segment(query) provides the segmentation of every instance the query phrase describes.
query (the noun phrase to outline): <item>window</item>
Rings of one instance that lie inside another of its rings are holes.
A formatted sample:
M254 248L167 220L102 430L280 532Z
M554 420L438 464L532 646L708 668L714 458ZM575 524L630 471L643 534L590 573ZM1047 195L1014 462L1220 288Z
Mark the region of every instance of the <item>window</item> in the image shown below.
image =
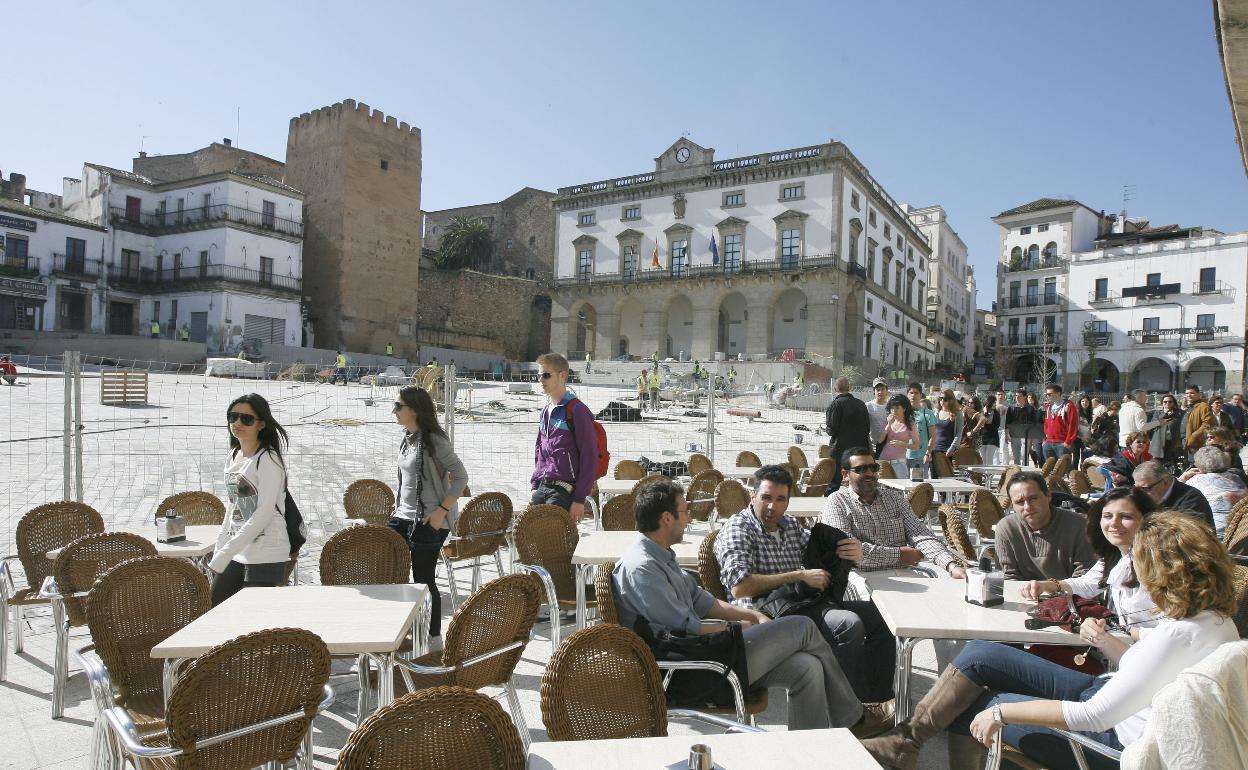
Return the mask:
M860 210L860 200L858 192L851 192L851 205L854 210Z
M536 236L530 236L528 240L528 245L531 247L535 246L536 242Z
M1041 224L1037 226L1037 232L1046 232L1050 229L1048 224Z
M873 311L873 301L871 298L867 298L866 303L866 310L869 315Z
M902 293L903 266L898 262L895 266L895 272L894 293L900 297Z
M635 277L637 268L637 260L638 246L631 244L627 244L622 247L621 256L621 272L623 277L627 279L631 279Z
M208 274L208 267L209 251L199 251L199 277L206 278Z
M67 271L71 272L82 273L85 265L86 247L86 241L82 239L67 237L65 258ZM73 268L69 267L73 264Z
M125 279L137 280L140 273L140 254L138 251L122 249L122 273L121 277ZM203 252L204 256L208 252Z
M907 255L907 260L911 262L914 258L913 247L907 247L906 251Z
M388 170L388 159L380 159L379 164L380 162L380 168L383 172Z
M177 224L182 224L184 220L185 198L177 198L175 204L176 213L175 222Z
M896 239L896 246L899 253L903 247L903 237L899 234Z
M1026 226L1024 227L1020 227L1019 231L1020 235L1027 235L1031 233L1031 226Z
M739 207L744 205L744 195L743 191L732 191L723 193L722 204L722 208Z
M505 240L505 250L512 250L514 246L514 240L509 238Z
M1143 319L1143 327L1142 342L1147 343L1155 343L1160 342L1160 337L1158 333L1160 326L1160 317L1147 317Z
M911 322L907 319L905 326L905 330L908 335L911 331Z
M868 224L873 227L876 226L877 221L876 216L876 212L872 210L869 210L868 215Z
M1008 322L1008 333L1007 344L1012 345L1019 345L1019 318L1011 318Z
M636 220L641 218L640 211L640 206L635 205L631 205L623 208L621 219L624 220Z
M1044 288L1044 305L1053 305L1057 304L1057 281L1056 277L1050 277L1045 279Z
M801 230L795 228L782 230L781 259L781 269L795 269L799 265L801 253Z
M202 216L206 218L208 217L212 198L211 193L203 193L202 197L201 212Z
M1199 314L1197 316L1196 341L1213 340L1215 332L1215 314Z
M1161 285L1161 273L1148 273L1146 280L1146 285L1149 287L1157 287Z
M1036 306L1039 301L1039 282L1037 279L1027 280L1026 291L1027 289L1027 295L1026 302L1027 306Z
M589 226L595 224L595 212L591 211L586 212L580 212L578 216L578 226Z
M875 262L876 242L872 239L868 239L867 252L867 262L866 267L867 275L870 280L876 280L875 273Z
M1052 316L1046 316L1043 320L1043 334L1042 341L1052 344L1056 342L1056 317Z
M260 256L260 279L261 283L268 284L272 282L274 261L272 258Z
M529 267L526 271L526 278L530 280L535 280L535 269Z
M1028 247L1027 254L1027 269L1035 269L1039 267L1039 248L1037 244L1033 244Z
M1108 322L1105 320L1097 320L1092 322L1094 332L1099 335L1103 335L1108 334Z
M275 223L276 202L266 200L262 202L262 227L273 230Z
M1208 267L1200 269L1199 291L1202 293L1207 293L1215 291L1216 287L1216 267Z
M675 277L686 275L688 264L688 241L683 239L671 241L670 250L670 274Z
M593 255L594 253L592 249L583 249L578 252L578 261L577 274L579 279L584 281L589 279L593 274Z
M724 273L736 273L740 271L741 267L742 245L742 236L739 234L728 234L724 236Z
M804 198L804 182L798 184L782 186L780 200L794 200Z
M883 235L885 239L891 238L891 225L886 222L883 229Z
M1042 252L1042 256L1044 257L1046 264L1057 256L1057 247L1056 243L1051 241L1047 243Z
M1095 280L1094 300L1104 300L1108 298L1108 278L1099 278Z
M141 202L138 197L130 196L126 196L125 219L130 222L137 223L140 221L141 213Z
M174 259L173 276L175 279L180 278L182 266L182 256L180 252L174 254Z
M1033 317L1025 319L1025 334L1023 344L1030 345L1038 344L1037 319Z

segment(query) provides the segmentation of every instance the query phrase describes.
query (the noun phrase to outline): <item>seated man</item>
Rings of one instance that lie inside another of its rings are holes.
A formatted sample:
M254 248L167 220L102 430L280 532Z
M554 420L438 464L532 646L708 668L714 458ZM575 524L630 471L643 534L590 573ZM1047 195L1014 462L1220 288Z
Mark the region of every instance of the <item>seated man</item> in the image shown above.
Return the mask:
M757 602L785 584L802 583L823 592L829 585L833 576L825 569L803 569L803 558L812 533L785 513L794 487L790 473L778 465L768 465L755 472L755 490L749 506L728 519L719 532L714 545L724 587L738 606L757 608ZM872 708L892 698L896 641L872 603L861 601L839 601L826 591L817 603L797 613L812 618L831 647L858 696ZM862 558L862 545L852 537L838 541L835 555L851 563ZM891 714L892 704L882 704L882 710Z
M1006 578L1017 580L1047 580L1081 576L1095 564L1097 558L1086 533L1087 521L1085 516L1060 508L1053 507L1048 485L1042 474L1033 470L1024 470L1012 476L1006 491L1013 511L995 525L995 549Z
M739 622L743 626L749 687L783 687L789 692L787 724L790 730L857 726L856 733L871 735L886 727L886 723L874 722L855 696L834 655L809 617L794 616L773 620L754 610L738 607L713 597L679 567L670 546L681 541L690 520L682 486L664 479L647 486L637 494L634 505L637 528L643 535L621 558L612 574L619 619L626 628L633 628L639 617L647 620L653 629L693 635L725 630L725 623L703 623L704 619Z
M904 495L898 490L881 486L878 481L879 466L871 449L865 446L847 448L842 457L843 477L849 483L828 496L820 521L843 531L862 542L863 556L856 569L873 570L904 568L918 564L925 556L957 579L965 579L965 572L958 559L914 514Z
M1133 477L1135 486L1145 491L1158 506L1158 510L1174 510L1186 512L1205 522L1212 531L1216 529L1211 507L1208 501L1200 491L1174 478L1161 462L1153 460L1142 463L1136 467Z

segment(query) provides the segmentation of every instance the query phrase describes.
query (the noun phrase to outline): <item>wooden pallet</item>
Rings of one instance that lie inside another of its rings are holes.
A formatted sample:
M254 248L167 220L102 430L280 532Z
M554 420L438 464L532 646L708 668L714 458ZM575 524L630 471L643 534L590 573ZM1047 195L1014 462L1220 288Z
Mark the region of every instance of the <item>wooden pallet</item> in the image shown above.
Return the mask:
M148 404L148 372L144 371L122 370L106 370L101 373L101 404L110 405Z

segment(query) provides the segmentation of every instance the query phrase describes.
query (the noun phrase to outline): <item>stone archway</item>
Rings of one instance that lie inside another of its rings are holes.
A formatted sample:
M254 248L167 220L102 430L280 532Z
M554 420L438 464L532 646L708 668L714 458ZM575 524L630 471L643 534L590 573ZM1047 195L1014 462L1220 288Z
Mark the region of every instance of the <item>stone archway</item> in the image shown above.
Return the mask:
M768 353L773 354L789 349L801 352L805 350L807 337L808 302L807 295L802 290L795 288L788 288L780 294L772 304L773 317L771 347Z
M1057 382L1058 363L1050 357L1037 354L1025 354L1015 359L1015 365L1012 371L1013 377L1016 381L1026 385L1038 385L1043 382Z
M722 352L727 359L735 358L738 354L747 353L748 327L748 312L746 299L740 292L732 291L721 300L718 311L718 322L716 351Z
M1185 385L1198 385L1204 393L1224 389L1226 385L1226 368L1222 362L1212 356L1202 356L1194 359L1188 364L1186 372Z
M646 351L641 350L643 342L642 325L644 309L640 301L634 297L629 296L619 303L617 311L619 316L619 336L620 340L618 350L620 356L630 355L634 352L639 355L647 355Z
M1131 387L1137 389L1143 389L1155 392L1172 392L1174 388L1174 373L1169 363L1158 357L1149 357L1138 362L1131 371Z
M1118 367L1112 362L1102 358L1098 358L1085 364L1081 373L1080 382L1086 383L1090 393L1108 393L1121 394L1121 379Z
M693 333L693 304L685 294L677 294L670 299L667 306L667 355L678 360L682 350L687 358L692 355Z
M583 358L587 352L597 359L595 349L595 332L597 328L597 312L594 306L586 302L574 308L573 312L569 316L570 329L568 354L571 361Z

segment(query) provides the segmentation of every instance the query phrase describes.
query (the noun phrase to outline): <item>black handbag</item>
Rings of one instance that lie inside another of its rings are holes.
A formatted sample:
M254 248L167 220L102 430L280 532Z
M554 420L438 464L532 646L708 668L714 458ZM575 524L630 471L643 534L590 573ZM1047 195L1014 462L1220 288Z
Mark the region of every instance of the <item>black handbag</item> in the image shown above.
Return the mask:
M749 682L743 634L739 624L729 623L726 630L709 634L689 635L674 633L665 629L656 632L644 617L638 617L633 629L649 646L656 660L672 662L711 661L723 664L735 673L744 692ZM674 672L665 694L668 706L674 708L707 708L726 709L736 707L733 691L726 677L714 671L698 670L679 670Z

